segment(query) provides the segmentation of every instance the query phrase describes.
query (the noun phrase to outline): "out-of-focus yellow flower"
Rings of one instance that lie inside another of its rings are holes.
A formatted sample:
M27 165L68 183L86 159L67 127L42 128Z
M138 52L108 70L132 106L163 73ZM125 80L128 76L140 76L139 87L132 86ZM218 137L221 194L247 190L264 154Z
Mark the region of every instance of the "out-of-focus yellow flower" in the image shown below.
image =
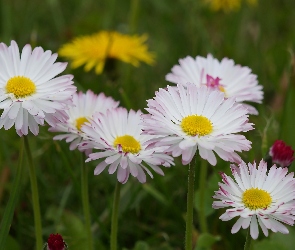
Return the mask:
M95 67L95 73L99 74L102 73L107 59L117 59L137 67L141 61L151 65L154 61L155 55L147 50L149 49L145 43L148 37L145 35L140 36L136 35L126 35L113 31L102 31L92 35L84 36L75 38L72 42L65 44L60 48L59 53L62 56L72 60L72 67L75 68L85 64L85 70L88 71Z
M242 0L205 0L206 3L208 3L213 11L218 11L223 10L221 11L227 12L236 11L240 9ZM250 5L255 5L257 4L257 0L246 0L246 2Z

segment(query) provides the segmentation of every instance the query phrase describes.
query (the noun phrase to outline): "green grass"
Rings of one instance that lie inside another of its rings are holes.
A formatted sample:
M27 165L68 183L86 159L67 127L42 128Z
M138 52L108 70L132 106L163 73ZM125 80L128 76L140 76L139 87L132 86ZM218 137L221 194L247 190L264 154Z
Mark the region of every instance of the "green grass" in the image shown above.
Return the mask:
M262 105L256 105L261 115L249 117L255 125L255 130L245 135L253 142L252 151L241 154L245 161L261 160L275 139L283 139L295 149L295 137L294 133L295 81L295 9L293 0L260 0L257 6L252 8L246 5L235 13L212 12L198 1L186 0L139 1L134 27L137 34L148 33L149 48L157 54L155 66L141 65L138 69L120 62L117 63L119 75L117 82L110 81L105 74L95 75L93 71L85 73L82 68L72 70L69 66L66 71L74 75L74 81L79 90L93 89L96 93L102 92L120 101L121 105L137 110L146 108L146 100L152 98L156 90L169 84L165 80L165 76L180 58L190 55L194 57L197 55L206 56L209 52L219 59L225 57L232 58L238 64L250 67L264 89L265 97ZM79 35L90 34L103 29L112 29L125 33L130 33L131 1L57 0L38 1L34 0L1 0L0 5L0 41L8 43L14 38L21 48L27 43L57 52L62 44ZM143 185L133 178L123 185L119 214L118 249L135 249L174 250L183 249L184 241L187 180L187 167L182 167L177 159L177 166L164 170L166 177L156 176ZM30 141L37 170L44 240L52 233L61 233L71 250L82 250L86 238L83 226L83 215L80 191L80 181L79 152L67 150L69 145L64 142L54 142L52 133L47 132L48 127L43 127L37 137L30 135ZM109 249L109 242L111 210L116 177L103 172L100 176L93 176L95 162L89 162L87 166L89 175L90 207L95 248L100 250ZM33 216L29 176L26 170L22 179L23 188L15 212L6 249L10 250L14 249L31 250L35 246ZM243 249L246 233L245 229L233 235L229 232L235 221L223 222L217 219L224 211L211 209L213 190L217 190L216 184L220 179L215 172L222 171L229 172L229 163L225 163L220 160L215 169L209 167L207 200L208 212L209 232L215 236L219 235L222 239L211 249ZM4 169L9 168L10 177L3 184L4 190L0 197L0 219L8 199L17 164L20 139L13 128L8 131L0 129L0 137L2 142L0 146L0 176ZM290 226L290 235L271 234L269 238L262 237L262 231L253 249L293 249L294 244L295 232ZM195 215L194 228L194 236L199 238L199 223ZM125 101L119 91L123 86L129 100ZM289 169L294 171L295 163ZM27 165L27 157L23 160Z

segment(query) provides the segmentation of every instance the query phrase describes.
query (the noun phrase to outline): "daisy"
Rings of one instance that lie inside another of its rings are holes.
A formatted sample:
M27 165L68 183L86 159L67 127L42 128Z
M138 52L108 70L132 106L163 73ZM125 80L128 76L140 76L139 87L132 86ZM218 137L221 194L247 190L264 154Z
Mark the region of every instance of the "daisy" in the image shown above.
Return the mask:
M139 36L137 35L127 35L121 34L115 31L102 31L92 35L84 36L76 38L72 41L64 45L59 51L60 55L65 57L73 61L72 65L73 69L85 64L85 70L88 71L95 67L96 74L101 74L104 68L107 59L116 59L133 65L134 66L138 67L141 61L150 64L154 64L154 54L148 51L148 47L145 43L147 39L146 35Z
M194 59L189 56L178 61L180 65L176 65L172 68L172 72L166 75L166 80L173 83L186 85L188 83L193 83L198 87L205 85L213 89L217 89L223 92L227 98L231 97L235 97L237 102L252 102L261 103L263 97L262 86L257 83L257 76L251 73L251 69L247 67L243 67L239 65L235 65L233 60L224 57L220 62L210 54L206 58L198 56ZM242 104L248 109L248 114L258 114L258 111L252 106L246 104Z
M223 92L216 90L212 90L204 86L199 88L193 84L188 84L185 88L182 84L175 87L168 86L167 89L160 89L156 94L155 98L148 101L148 108L146 109L150 114L144 116L144 127L145 133L159 136L158 141L156 145L169 147L165 152L171 152L173 157L182 156L182 163L185 165L190 163L198 148L200 156L212 165L216 165L217 161L214 152L226 161L239 162L242 160L236 152L247 151L251 148L251 142L247 140L244 136L236 133L248 131L253 129L252 124L248 123L247 110L240 104L236 103L233 98L225 98Z
M106 97L104 93L100 93L99 95L94 94L90 89L85 94L81 92L74 94L73 98L73 102L75 106L72 106L69 110L65 110L69 118L69 119L63 122L56 123L56 126L50 128L49 131L54 132L65 132L65 134L58 135L53 138L55 140L60 140L64 139L68 142L71 142L70 146L70 150L73 150L77 148L78 144L82 141L83 137L81 129L82 125L89 121L96 112L100 112L104 113L109 109L118 107L119 103L115 101L110 97Z
M162 146L158 147L148 142L155 137L148 135L142 135L142 124L141 111L136 112L132 110L128 111L124 108L119 108L115 109L109 110L104 114L100 113L95 114L92 120L90 120L90 124L86 124L82 127L82 131L87 135L88 141L82 143L80 147L83 149L92 148L100 150L100 152L90 154L86 162L99 159L103 159L96 167L94 171L94 175L98 175L109 165L108 171L111 175L117 170L117 178L119 182L126 183L130 174L138 179L142 183L146 182L146 171L152 178L153 176L147 166L148 166L160 175L165 175L158 165L162 165L169 168L173 163L173 158L163 152L167 147Z
M252 164L241 163L239 166L231 165L231 168L234 180L225 174L221 173L223 183L219 183L219 190L215 192L214 198L218 200L213 202L213 208L217 209L227 207L231 207L219 218L223 221L227 221L238 216L239 218L232 228L231 233L235 233L239 231L241 227L246 230L250 225L250 234L253 239L257 239L259 234L258 224L265 236L268 236L268 228L274 232L280 232L284 234L288 234L288 230L281 222L294 226L295 215L294 217L295 201L295 184L294 173L287 174L288 168L278 168L274 164L267 173L267 163L262 160L257 167L255 162Z
M13 40L8 48L4 43L0 43L0 107L3 111L0 120L0 128L4 127L7 131L14 125L19 136L28 135L28 128L36 136L39 132L39 125L43 125L46 120L52 127L59 121L63 121L68 118L65 111L72 103L72 95L75 93L76 89L72 82L73 76L71 75L56 76L65 70L67 63L59 63L54 61L57 59L57 54L54 54L50 51L45 51L40 47L36 47L33 51L30 45L25 45L20 56L18 45Z

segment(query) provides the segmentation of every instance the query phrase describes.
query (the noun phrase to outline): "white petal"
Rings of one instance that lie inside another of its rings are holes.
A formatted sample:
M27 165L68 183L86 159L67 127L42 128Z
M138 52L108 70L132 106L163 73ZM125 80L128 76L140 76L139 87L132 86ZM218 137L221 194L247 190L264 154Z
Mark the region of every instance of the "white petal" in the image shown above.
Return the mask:
M261 219L260 220L260 216L257 216L258 220L258 222L263 232L266 237L268 236L268 230Z
M244 219L245 221L245 219L240 217L233 226L231 230L232 235L233 234L237 233L240 229L242 225Z
M118 166L120 162L120 159L117 159L117 160L113 162L110 166L108 172L109 170L109 174L113 174L117 169Z
M250 234L253 239L257 239L259 234L258 226L257 221L256 215L252 216L250 227Z
M119 166L117 173L117 180L123 184L126 183L129 177L129 168L124 169L120 167Z
M98 175L105 169L108 164L104 161L102 162L96 166L95 170L94 171L94 175Z
M127 157L124 157L124 155L121 159L120 164L123 169L126 169L128 165Z

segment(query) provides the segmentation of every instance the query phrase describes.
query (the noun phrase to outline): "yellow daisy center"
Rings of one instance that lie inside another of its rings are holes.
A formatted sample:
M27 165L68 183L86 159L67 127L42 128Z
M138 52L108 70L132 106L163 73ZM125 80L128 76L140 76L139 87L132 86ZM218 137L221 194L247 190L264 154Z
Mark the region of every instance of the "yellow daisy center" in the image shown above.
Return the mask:
M131 153L135 154L139 152L141 150L141 146L139 142L132 136L128 135L123 135L125 136L119 136L115 139L114 143L114 147L116 147L120 144L123 150L123 152L127 153Z
M271 204L272 200L272 199L270 195L267 191L261 189L255 188L250 188L243 193L242 200L246 207L252 210L268 208L267 207Z
M220 91L225 93L225 91L224 86L223 88L220 84L218 87Z
M32 80L26 77L22 76L16 76L9 79L6 85L6 89L7 93L11 93L14 94L15 98L23 98L27 96L29 96L35 93L36 93L36 86Z
M86 122L88 122L88 119L85 117L80 117L76 119L76 127L80 132L81 130L82 125Z
M213 130L213 126L210 120L206 117L199 115L190 115L182 119L181 126L182 130L187 134L191 136L194 136L199 135L197 136L202 136L210 134Z

